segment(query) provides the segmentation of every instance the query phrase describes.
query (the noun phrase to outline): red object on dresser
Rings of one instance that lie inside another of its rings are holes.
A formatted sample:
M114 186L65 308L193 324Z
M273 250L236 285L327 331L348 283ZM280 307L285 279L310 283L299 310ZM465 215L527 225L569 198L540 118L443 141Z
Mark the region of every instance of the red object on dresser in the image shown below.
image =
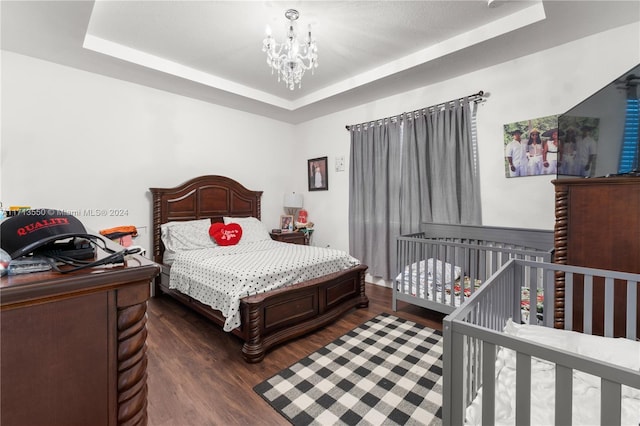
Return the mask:
M307 212L305 209L300 209L299 213L298 214L297 223L300 224L306 224L307 222L308 213Z

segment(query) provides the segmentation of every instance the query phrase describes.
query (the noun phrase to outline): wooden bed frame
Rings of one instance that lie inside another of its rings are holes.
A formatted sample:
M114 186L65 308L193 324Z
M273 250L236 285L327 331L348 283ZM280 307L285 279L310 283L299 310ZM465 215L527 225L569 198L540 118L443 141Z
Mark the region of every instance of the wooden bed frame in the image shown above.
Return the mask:
M369 302L365 294L365 275L367 268L364 264L350 269L262 294L242 298L240 308L241 326L231 332L245 341L242 350L243 358L250 363L260 362L270 347L295 338L333 322L341 315L354 308L367 307ZM163 264L164 247L161 238L161 224L172 221L183 221L207 218L214 222L222 222L224 217L255 217L260 219L262 191L251 191L233 179L221 176L209 175L195 178L173 188L150 188L153 198L153 260L162 265L162 272L156 280L156 294L165 293L210 319L222 327L225 319L221 313L177 291L169 289L169 267Z

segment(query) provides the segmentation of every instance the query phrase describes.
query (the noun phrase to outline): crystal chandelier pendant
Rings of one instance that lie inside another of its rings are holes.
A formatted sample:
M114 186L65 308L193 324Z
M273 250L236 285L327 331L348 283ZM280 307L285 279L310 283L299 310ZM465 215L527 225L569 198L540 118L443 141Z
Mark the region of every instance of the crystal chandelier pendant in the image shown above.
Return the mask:
M311 70L313 75L314 68L318 67L316 41L312 37L310 24L306 36L303 41L298 40L296 22L299 17L299 11L292 9L285 11L285 16L288 20L286 38L282 43L275 42L268 29L266 38L263 41L263 46L262 50L267 53L267 63L271 69L272 73L276 72L278 76L278 82L282 81L290 90L294 90L296 85L300 88L303 75L307 70Z

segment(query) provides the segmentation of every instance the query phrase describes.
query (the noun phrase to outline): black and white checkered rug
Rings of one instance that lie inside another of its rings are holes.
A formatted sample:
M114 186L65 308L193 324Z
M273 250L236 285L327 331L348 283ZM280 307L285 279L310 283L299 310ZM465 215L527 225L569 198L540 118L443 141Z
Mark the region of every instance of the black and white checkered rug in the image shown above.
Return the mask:
M442 333L388 314L381 314L267 380L255 386L254 390L294 425L441 425L442 385Z

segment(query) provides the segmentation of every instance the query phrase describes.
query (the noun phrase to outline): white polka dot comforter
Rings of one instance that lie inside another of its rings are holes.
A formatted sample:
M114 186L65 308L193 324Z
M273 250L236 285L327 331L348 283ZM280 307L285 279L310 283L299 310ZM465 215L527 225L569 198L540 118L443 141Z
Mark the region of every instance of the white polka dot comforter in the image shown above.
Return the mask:
M267 240L229 246L182 251L177 254L170 270L170 288L175 289L221 312L226 318L223 329L228 332L240 326L240 298L247 296L262 293L278 288L298 283L357 266L360 262L343 251L333 249L284 243L270 240Z

